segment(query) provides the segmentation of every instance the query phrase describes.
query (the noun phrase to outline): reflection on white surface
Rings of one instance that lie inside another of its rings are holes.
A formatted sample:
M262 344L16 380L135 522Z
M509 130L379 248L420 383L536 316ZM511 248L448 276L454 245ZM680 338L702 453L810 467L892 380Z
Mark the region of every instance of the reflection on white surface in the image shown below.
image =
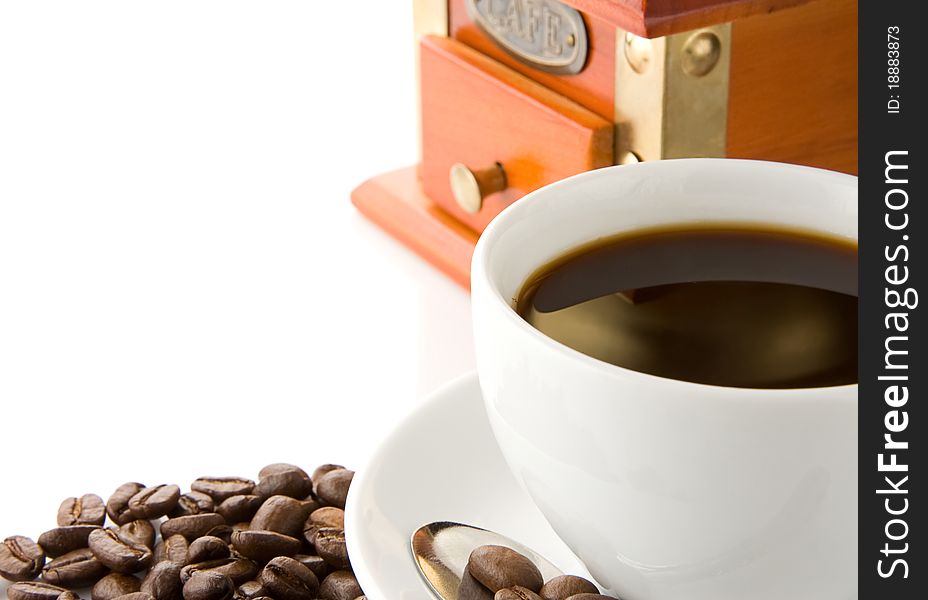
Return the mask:
M411 554L410 542L413 532L426 523L448 520L469 524L496 532L530 548L548 560L562 572L588 577L587 572L556 535L508 469L491 431L484 409L476 374L460 378L438 390L387 437L367 470L356 477L349 497L346 518L346 534L355 572L370 600L416 599L427 598L428 592Z
M0 261L0 420L4 441L0 503L0 539L13 534L36 536L54 525L56 507L63 498L93 491L105 497L124 481L186 484L203 474L255 476L262 465L281 460L309 467L332 461L359 468L381 436L418 404L420 396L450 377L473 369L468 294L358 215L348 200L351 189L370 175L416 162L411 4L364 2L355 7L365 13L344 30L344 6L292 1L268 3L164 1L155 6L109 1L0 4Z

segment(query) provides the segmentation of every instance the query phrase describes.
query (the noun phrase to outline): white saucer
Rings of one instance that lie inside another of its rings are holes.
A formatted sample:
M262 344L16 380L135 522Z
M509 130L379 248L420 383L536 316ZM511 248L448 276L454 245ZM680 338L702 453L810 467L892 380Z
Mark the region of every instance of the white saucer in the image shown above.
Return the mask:
M372 600L397 600L431 598L431 593L419 574L410 550L410 536L420 526L433 521L456 521L496 531L530 547L549 560L563 572L588 577L588 573L555 534L541 514L510 473L493 437L485 413L476 375L472 374L460 378L438 390L383 441L371 461L353 480L346 508L346 537L354 571L367 596Z

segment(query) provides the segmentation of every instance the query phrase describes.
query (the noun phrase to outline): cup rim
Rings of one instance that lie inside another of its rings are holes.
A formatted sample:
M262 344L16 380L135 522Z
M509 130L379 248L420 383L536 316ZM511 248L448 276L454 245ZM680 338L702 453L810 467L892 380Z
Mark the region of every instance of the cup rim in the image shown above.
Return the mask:
M493 246L512 223L518 222L520 215L536 197L559 193L580 181L596 178L608 178L625 169L674 169L681 163L699 163L710 168L729 168L732 164L749 165L762 169L779 170L785 173L812 173L827 184L829 179L836 184L856 183L858 178L853 175L813 167L771 161L721 158L684 158L612 166L581 173L550 184L531 192L507 207L495 217L481 235L475 248L471 268L472 289L477 289L482 282L490 292L495 310L502 310L507 321L521 333L541 344L549 351L606 375L626 379L635 379L673 389L685 388L689 392L700 389L716 395L731 394L768 397L774 395L781 399L785 396L806 398L809 394L844 397L845 392L857 390L859 383L832 386L785 388L764 388L725 386L675 379L625 368L587 355L551 338L532 326L519 315L501 291L498 282L491 276L489 262ZM810 231L822 231L813 226Z

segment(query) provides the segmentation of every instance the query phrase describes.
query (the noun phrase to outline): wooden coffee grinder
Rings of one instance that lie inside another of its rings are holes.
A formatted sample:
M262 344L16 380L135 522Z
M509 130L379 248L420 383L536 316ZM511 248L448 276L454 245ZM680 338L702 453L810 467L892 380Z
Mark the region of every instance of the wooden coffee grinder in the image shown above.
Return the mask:
M415 0L420 80L421 163L372 178L353 191L352 200L361 212L462 284L468 286L470 259L478 236L497 213L523 195L564 177L604 166L680 157L738 157L797 163L857 173L857 1L850 0Z

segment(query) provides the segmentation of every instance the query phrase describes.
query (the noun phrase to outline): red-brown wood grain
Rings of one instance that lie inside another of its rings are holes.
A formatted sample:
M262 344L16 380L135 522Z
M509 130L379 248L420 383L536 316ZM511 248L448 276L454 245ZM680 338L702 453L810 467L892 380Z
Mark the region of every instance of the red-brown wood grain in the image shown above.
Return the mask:
M590 14L585 15L594 47L585 72L574 76L558 76L536 71L505 54L468 19L461 0L450 0L451 36L487 55L483 56L451 40L428 40L424 49L425 158L418 177L416 167L377 176L357 189L351 197L360 211L467 288L473 247L486 221L523 191L495 195L477 218L461 212L451 198L447 180L450 163L461 161L476 169L490 166L505 151L525 142L523 160L502 160L519 185L537 185L547 179L536 157L570 161L579 156L593 168L588 149L598 147L611 163L611 114L613 99L616 25L653 36L741 17L732 24L732 52L727 150L729 156L789 162L857 173L857 1L851 0L724 2L704 0L564 0ZM575 143L595 130L610 131L597 142ZM425 193L422 182L442 191ZM600 123L583 120L598 115ZM803 6L773 11L796 3Z
M589 43L588 59L582 72L572 75L557 75L536 69L518 60L507 53L476 25L468 15L464 0L449 0L449 28L450 36L472 47L589 109L610 121L614 119L615 71L615 51L616 33L615 26L601 19L584 15Z
M806 3L811 0L562 0L567 4L613 25L646 37L655 37L735 20L753 15L766 13Z
M753 158L809 165L856 174L858 162L857 41L857 0L820 0L795 9L739 20L732 25L732 47L728 133L728 157Z
M477 231L482 231L492 218L506 206L530 191L577 173L610 165L613 161L613 124L580 105L453 39L428 36L421 42L422 108L422 180L425 193L448 212ZM509 188L486 198L479 214L469 214L459 208L451 192L449 173L452 164L461 163L475 171L491 167L498 161L505 170Z
M817 0L786 10L780 10L737 20L732 25L732 51L728 137L728 155L733 157L766 159L810 165L853 173L857 173L857 0ZM451 35L469 45L611 120L614 109L615 26L586 15L593 43L592 55L584 72L571 76L551 75L524 65L504 52L469 19L463 0L449 0ZM753 10L758 6L735 2L728 9ZM678 6L695 6L699 3L680 2ZM665 3L663 11L673 7L673 3ZM706 2L718 10L720 3Z
M470 263L478 235L435 205L423 192L416 167L409 167L379 175L367 181L353 191L351 198L353 203L361 213L437 267L462 286L469 289L470 281Z

